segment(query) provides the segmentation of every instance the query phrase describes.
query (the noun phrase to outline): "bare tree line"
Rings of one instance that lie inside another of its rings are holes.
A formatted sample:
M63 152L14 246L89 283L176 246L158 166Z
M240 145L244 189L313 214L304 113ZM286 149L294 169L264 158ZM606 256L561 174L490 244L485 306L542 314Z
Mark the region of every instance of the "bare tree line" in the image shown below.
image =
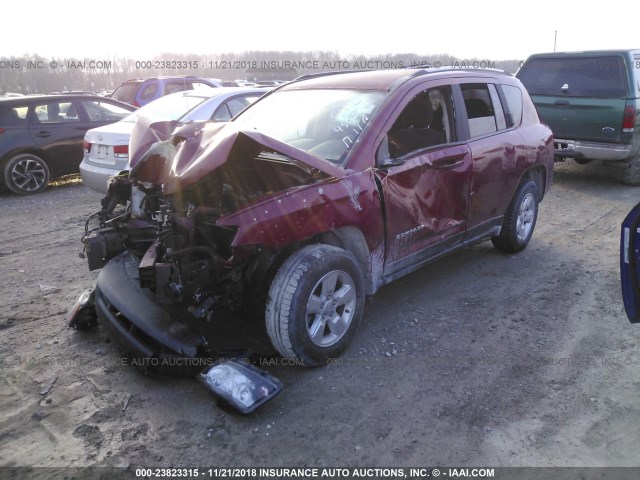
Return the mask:
M164 54L148 59L134 59L118 57L104 58L53 58L36 55L26 55L19 57L0 57L0 96L8 92L27 94L72 90L100 91L113 89L125 80L136 78L145 78L163 75L192 75L204 78L215 78L223 80L247 79L254 80L290 80L300 75L335 70L351 70L405 68L423 67L429 65L437 67L451 65L466 68L496 68L515 73L521 62L517 60L463 59L444 54L430 55L402 54L367 56L361 55L341 56L335 52L319 51L300 52L286 51L250 51L238 54L184 55L174 54Z

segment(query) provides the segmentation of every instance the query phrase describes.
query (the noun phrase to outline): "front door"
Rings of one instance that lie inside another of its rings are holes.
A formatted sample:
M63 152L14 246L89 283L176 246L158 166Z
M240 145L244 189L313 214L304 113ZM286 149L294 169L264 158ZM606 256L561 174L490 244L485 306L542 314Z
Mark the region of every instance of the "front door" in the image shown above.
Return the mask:
M638 204L627 216L623 222L621 236L620 267L623 298L626 312L631 323L640 323L640 204Z
M376 173L382 189L386 222L386 234L385 277L390 280L426 261L457 246L462 240L467 225L469 206L469 194L472 166L471 152L466 144L456 143L456 138L451 91L448 85L421 91L414 95L401 111L378 149L377 158L378 168Z

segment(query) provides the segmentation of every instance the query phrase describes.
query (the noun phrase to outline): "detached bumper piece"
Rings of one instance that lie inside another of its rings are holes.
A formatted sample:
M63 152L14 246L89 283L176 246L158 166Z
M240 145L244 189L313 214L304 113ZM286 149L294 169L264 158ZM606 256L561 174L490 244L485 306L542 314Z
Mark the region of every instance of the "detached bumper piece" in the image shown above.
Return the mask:
M270 374L248 363L239 360L214 358L203 336L196 330L176 320L163 305L159 304L151 291L140 287L138 260L127 251L109 261L101 271L94 291L85 292L70 312L79 311L84 308L94 312L109 335L131 355L131 364L152 371L169 374L198 375L198 379L225 404L244 414L250 413L278 394L282 388L281 382Z
M139 287L138 260L126 251L111 260L100 272L95 291L95 306L101 324L114 340L133 356L131 364L162 373L185 375L195 375L214 362L207 349L206 341L199 332L179 322L170 315L165 308L156 302L152 293Z
M282 390L282 383L276 378L264 371L248 363L238 360L229 359L219 361L207 370L198 376L199 380L223 402L243 414L249 414L275 396Z

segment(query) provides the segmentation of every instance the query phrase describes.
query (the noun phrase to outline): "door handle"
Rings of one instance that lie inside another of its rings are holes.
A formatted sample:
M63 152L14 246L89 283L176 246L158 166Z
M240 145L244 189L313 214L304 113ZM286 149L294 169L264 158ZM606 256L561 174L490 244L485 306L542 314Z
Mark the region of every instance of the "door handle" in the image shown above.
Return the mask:
M429 163L430 167L441 170L453 169L464 163L464 160L467 154L463 153L446 156L442 158L436 160Z
M35 136L41 138L47 138L51 136L51 133L47 131L41 131L37 133L36 132Z
M568 100L558 100L553 103L557 106L569 106L570 104Z

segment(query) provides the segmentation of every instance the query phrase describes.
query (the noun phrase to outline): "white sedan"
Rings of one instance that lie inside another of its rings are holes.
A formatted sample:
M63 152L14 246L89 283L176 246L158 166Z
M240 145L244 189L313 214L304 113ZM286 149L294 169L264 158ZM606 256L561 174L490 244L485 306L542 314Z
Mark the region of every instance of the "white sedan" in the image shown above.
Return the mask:
M177 120L182 123L197 121L227 122L269 90L262 88L245 87L241 88L223 87L209 90L189 90L168 95L158 99L142 107L116 123L89 130L84 137L84 158L79 167L83 183L98 192L105 193L109 178L128 169L129 157L128 150L131 133L137 119L142 116L165 121Z

